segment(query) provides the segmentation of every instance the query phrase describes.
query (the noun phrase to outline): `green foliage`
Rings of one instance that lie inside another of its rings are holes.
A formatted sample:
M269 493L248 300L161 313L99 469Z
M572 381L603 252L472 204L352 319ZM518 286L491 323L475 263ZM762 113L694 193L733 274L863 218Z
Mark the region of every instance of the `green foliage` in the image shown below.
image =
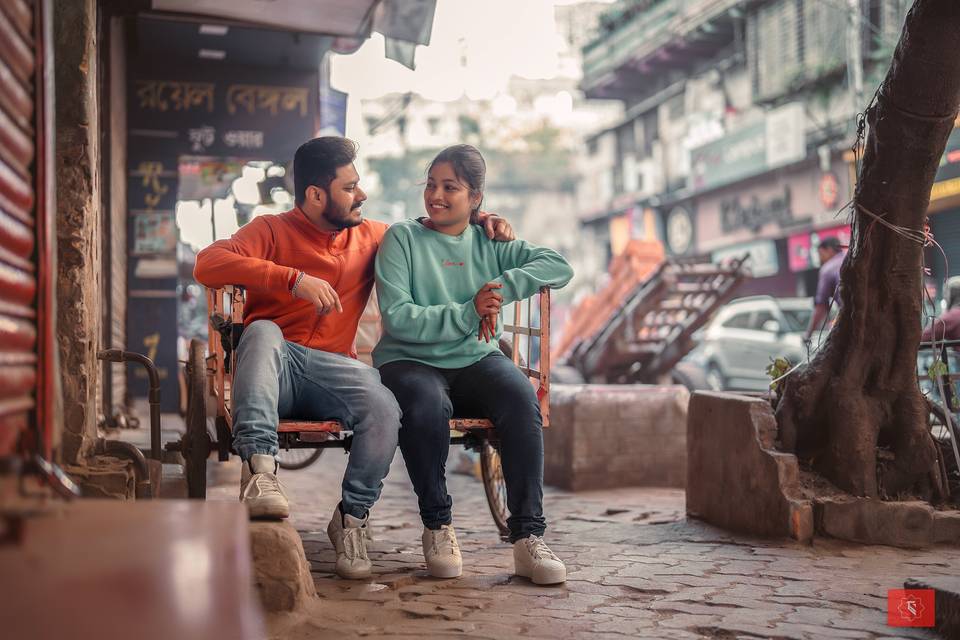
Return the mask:
M928 367L928 376L935 381L942 376L947 375L948 371L947 365L944 361L937 359Z
M773 358L766 368L766 374L771 378L770 389L776 391L782 387L783 383L782 377L792 368L792 364L788 358L783 357Z

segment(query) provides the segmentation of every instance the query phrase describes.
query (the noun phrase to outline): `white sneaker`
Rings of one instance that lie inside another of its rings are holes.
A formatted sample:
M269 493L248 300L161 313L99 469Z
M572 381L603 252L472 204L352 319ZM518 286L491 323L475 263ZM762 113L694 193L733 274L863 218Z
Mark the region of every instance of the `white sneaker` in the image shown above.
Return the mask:
M557 556L552 553L541 537L531 535L513 543L513 549L516 575L529 578L536 584L541 585L556 584L565 582L566 576L566 570L564 565Z
M274 457L266 454L254 454L249 460L243 463L240 488L240 499L247 507L251 518L270 518L274 519L287 518L289 514L289 502L283 488L276 475L277 463Z
M454 528L450 525L442 525L440 529L434 530L424 528L422 536L423 551L429 575L438 578L450 578L459 577L462 572L462 559Z
M327 527L327 534L336 551L335 571L340 577L348 579L363 579L371 576L371 563L368 557L366 548L367 526L368 516L361 520L348 514L342 514L338 504Z

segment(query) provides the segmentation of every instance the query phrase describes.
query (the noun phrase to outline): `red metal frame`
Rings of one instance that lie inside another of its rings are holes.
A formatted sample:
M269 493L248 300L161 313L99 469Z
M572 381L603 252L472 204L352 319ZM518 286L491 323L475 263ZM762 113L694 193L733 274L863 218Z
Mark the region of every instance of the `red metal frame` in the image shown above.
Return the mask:
M527 321L522 323L522 302L515 303L514 325L504 325L503 330L513 336L513 361L530 379L536 390L542 414L544 427L549 427L549 381L550 293L549 288L545 287L538 292L540 320L539 327L533 326L531 299L527 300ZM225 356L220 333L211 320L218 316L233 323L243 323L244 289L236 286L228 286L221 289L207 289L208 309L211 321L208 326L208 352L207 364L210 393L216 400L217 416L223 419L228 427L232 429L232 419L230 411L230 393L232 386L232 374L236 365L236 351L231 352L230 373L225 370ZM342 425L337 421L280 420L279 433L323 432L336 434L342 431ZM521 365L519 349L521 335L527 335L527 366L530 359L530 346L534 337L539 337L540 370ZM449 421L451 430L461 432L480 429L493 430L493 424L487 419L454 419Z
M36 195L35 213L37 240L37 277L38 355L36 420L39 442L35 443L42 456L49 459L52 453L55 428L56 387L55 292L55 271L56 267L53 212L55 205L51 180L52 173L50 165L54 155L48 151L48 113L47 94L51 86L48 82L47 33L46 17L50 14L50 0L36 0L34 7L36 59L35 75L36 135L35 139ZM53 83L51 70L49 83Z

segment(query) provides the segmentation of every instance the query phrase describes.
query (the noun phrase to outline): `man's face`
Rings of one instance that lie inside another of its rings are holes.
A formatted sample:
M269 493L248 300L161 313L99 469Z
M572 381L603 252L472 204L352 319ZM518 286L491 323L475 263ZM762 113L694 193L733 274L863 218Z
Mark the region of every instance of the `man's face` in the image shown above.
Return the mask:
M818 254L819 260L821 265L827 262L836 253L833 249L826 247L820 246L822 247L818 247Z
M362 221L362 215L361 206L367 197L365 193L359 186L359 176L354 165L350 164L338 168L335 177L327 190L314 186L308 187L308 199L315 202L319 199L325 199L327 205L318 213L325 225L340 230L359 225Z

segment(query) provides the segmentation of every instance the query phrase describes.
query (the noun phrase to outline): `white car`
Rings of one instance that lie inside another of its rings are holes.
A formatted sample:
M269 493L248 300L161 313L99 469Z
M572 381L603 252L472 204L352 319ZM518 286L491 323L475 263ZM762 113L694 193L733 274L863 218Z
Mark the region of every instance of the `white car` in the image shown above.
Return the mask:
M803 336L813 311L813 304L811 298L774 298L767 295L736 299L720 309L704 332L695 357L704 368L707 386L714 390L741 390L764 391L769 389L770 379L765 370L774 358L785 357L794 365L806 358L806 349L803 343Z

